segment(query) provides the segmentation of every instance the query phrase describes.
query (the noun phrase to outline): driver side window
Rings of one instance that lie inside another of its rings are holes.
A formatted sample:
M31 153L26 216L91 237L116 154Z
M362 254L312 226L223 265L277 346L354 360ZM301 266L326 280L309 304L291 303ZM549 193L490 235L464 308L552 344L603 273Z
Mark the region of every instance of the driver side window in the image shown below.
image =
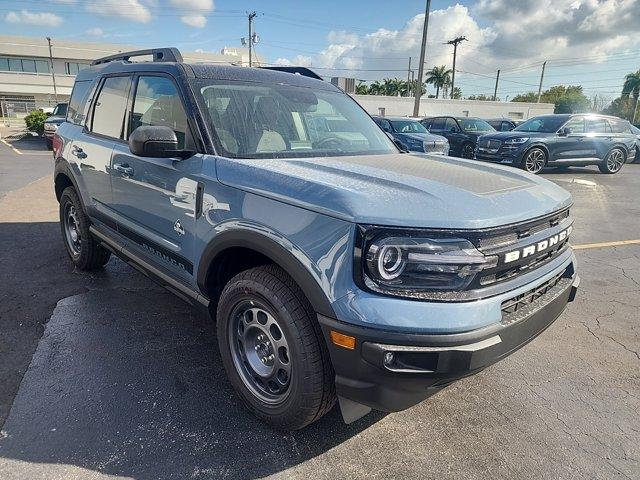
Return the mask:
M165 126L171 128L176 134L179 149L185 148L185 140L187 129L187 117L179 94L174 84L169 78L160 76L141 76L138 80L130 124L129 133L141 126Z
M571 130L571 134L580 134L585 133L585 122L584 117L575 117L570 120L565 124L563 128L568 128Z
M457 124L454 119L450 118L446 119L445 131L448 132L458 131L459 129Z

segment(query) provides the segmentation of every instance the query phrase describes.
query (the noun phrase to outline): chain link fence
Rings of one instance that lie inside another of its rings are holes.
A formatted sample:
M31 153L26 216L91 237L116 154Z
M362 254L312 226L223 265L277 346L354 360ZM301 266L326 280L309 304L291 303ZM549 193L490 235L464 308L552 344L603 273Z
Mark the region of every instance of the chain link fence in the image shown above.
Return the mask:
M24 117L34 110L42 110L46 112L51 112L56 105L55 101L36 101L32 99L0 99L0 124L1 124L7 127L24 127Z

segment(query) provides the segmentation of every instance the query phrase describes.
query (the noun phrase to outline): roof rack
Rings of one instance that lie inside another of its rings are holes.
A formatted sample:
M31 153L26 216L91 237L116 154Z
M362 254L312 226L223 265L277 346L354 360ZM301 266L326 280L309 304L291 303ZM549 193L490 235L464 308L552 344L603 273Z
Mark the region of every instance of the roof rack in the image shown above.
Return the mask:
M152 55L153 57L153 62L175 62L179 63L183 61L183 58L180 52L177 48L157 48L155 49L150 49L127 52L120 53L100 58L93 61L90 65L98 65L120 60L124 61L128 61L133 57Z
M308 68L304 67L296 66L263 66L258 68L266 69L288 73L301 75L319 80L323 80L323 78Z

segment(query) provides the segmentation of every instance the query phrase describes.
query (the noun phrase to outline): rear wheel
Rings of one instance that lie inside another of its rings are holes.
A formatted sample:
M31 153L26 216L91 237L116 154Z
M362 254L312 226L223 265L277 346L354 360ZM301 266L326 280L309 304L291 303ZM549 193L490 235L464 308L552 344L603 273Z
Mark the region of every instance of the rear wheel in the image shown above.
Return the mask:
M281 269L273 264L249 269L233 277L225 287L219 299L217 313L217 336L223 363L231 383L248 408L258 417L277 428L291 430L302 428L323 416L335 403L334 375L324 340L311 305L295 282Z
M620 171L625 162L626 158L625 153L619 148L613 148L608 154L605 159L598 167L600 172L608 174L614 174Z
M461 152L461 157L467 159L473 159L474 157L474 148L473 144L469 143L465 143L462 147Z
M526 152L522 164L522 168L528 172L533 174L537 174L543 169L547 162L547 155L545 151L540 148L535 147L530 150Z
M60 223L62 235L69 256L78 269L85 270L92 270L104 266L108 261L110 257L110 252L99 245L91 235L89 231L90 222L84 211L80 200L77 193L73 187L67 187L63 192L61 196L59 209L60 215Z

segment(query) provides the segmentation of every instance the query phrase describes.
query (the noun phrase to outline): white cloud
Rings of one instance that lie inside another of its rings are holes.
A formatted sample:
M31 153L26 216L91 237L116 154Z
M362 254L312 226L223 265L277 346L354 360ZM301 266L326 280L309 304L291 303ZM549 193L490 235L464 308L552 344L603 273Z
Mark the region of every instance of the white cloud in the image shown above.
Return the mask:
M188 26L196 28L205 28L207 21L206 15L215 9L213 0L170 0L171 4L187 12L185 15L181 16L181 21Z
M5 21L18 24L18 23L41 26L56 27L60 25L63 19L59 16L52 13L41 12L39 13L34 13L27 10L22 10L19 12L10 11L5 17Z
M96 27L86 30L86 34L92 36L101 37L99 36L104 36L104 32L101 28L97 27Z
M136 22L143 23L148 23L151 19L151 11L139 0L101 0L101 2L89 3L85 8L90 12L104 16L117 17Z
M203 15L187 15L181 17L181 21L187 25L197 28L202 28L206 26L207 20Z

